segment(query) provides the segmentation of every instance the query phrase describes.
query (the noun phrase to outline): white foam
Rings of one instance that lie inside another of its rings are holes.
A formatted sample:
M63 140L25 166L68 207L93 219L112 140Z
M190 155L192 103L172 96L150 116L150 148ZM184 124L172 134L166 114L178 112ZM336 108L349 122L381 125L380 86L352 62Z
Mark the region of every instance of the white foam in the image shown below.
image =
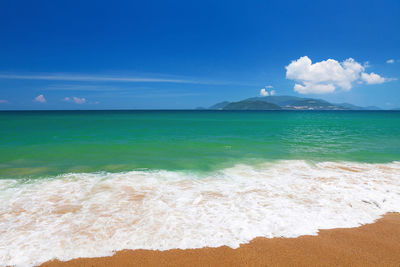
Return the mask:
M56 258L64 260L80 257L91 257L112 255L114 251L125 249L158 249L214 247L225 245L236 248L256 237L295 237L308 234L316 235L319 229L353 227L372 222L388 211L400 211L400 161L387 164L343 163L324 162L313 165L304 161L283 161L276 163L268 163L256 166L240 165L204 176L179 172L157 171L134 171L125 173L69 174L60 177L20 184L14 180L0 180L0 265L32 266Z

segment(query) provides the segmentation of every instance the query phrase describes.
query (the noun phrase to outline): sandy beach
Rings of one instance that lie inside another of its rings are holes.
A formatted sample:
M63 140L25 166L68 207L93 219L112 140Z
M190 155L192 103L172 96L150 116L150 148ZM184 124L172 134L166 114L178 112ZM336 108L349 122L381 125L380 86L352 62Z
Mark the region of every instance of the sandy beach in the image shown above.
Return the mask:
M41 267L50 266L400 266L400 213L389 213L373 224L368 224L357 228L321 230L317 236L303 236L296 238L275 238L271 239L257 238L237 249L226 247L179 250L156 251L146 250L128 250L120 251L111 257L89 258L83 258L62 262L56 260L42 264Z

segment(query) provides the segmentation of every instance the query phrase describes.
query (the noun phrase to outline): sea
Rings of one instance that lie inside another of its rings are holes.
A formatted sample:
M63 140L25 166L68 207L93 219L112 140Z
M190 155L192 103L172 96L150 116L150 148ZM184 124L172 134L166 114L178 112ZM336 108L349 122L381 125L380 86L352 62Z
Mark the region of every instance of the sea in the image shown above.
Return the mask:
M400 212L400 111L137 111L0 111L0 265L33 266L53 259L66 260L81 257L109 256L122 249L142 249L161 250L227 246L235 248L257 237L297 237L303 235L316 235L320 229L347 228L374 222L387 212Z

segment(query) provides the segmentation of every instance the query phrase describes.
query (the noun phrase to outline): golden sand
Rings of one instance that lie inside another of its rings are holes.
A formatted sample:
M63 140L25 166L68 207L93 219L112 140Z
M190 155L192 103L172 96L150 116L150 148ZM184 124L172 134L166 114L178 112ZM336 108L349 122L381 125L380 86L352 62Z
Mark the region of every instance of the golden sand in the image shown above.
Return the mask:
M317 236L303 236L296 238L275 238L271 239L261 238L256 238L248 244L244 244L237 249L232 249L228 247L209 248L180 250L176 249L164 251L138 250L123 250L110 257L90 258L79 258L67 262L53 261L45 263L41 266L192 266L315 266L400 266L400 214L389 213L375 223L361 226L357 228L321 230Z

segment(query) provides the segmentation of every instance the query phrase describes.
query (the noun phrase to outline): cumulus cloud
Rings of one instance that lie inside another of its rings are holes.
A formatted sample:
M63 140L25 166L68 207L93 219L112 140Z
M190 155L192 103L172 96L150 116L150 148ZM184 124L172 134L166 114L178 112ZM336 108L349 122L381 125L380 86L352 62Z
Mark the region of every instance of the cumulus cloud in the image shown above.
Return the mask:
M295 81L294 90L301 94L316 94L331 93L339 88L346 91L350 91L354 82L364 82L368 84L373 84L382 83L388 80L374 73L365 73L366 65L362 65L351 58L345 60L341 62L333 59L330 59L314 63L306 56L305 56L293 61L286 67L286 78Z
M386 61L386 63L393 64L395 62L394 59L390 59Z
M361 79L367 83L368 84L377 84L384 83L387 79L384 78L379 75L372 72L370 74L366 73L361 73Z
M331 93L335 91L335 86L332 84L316 84L305 82L304 85L299 84L295 84L294 89L297 92L304 94L321 93L319 94L326 93Z
M260 96L270 96L268 95L273 96L275 94L275 90L266 91L268 90L266 89L271 89L274 87L271 85L267 85L262 89L260 89Z
M265 90L267 89L263 88L260 90L260 95L263 96L269 96L269 92Z
M73 102L77 104L82 104L86 103L86 99L84 98L82 98L76 97L75 96L71 98L69 97L65 97L63 100L63 101L68 102Z
M44 94L41 94L36 97L34 99L35 102L44 103L46 103L46 100L44 96L42 95Z

